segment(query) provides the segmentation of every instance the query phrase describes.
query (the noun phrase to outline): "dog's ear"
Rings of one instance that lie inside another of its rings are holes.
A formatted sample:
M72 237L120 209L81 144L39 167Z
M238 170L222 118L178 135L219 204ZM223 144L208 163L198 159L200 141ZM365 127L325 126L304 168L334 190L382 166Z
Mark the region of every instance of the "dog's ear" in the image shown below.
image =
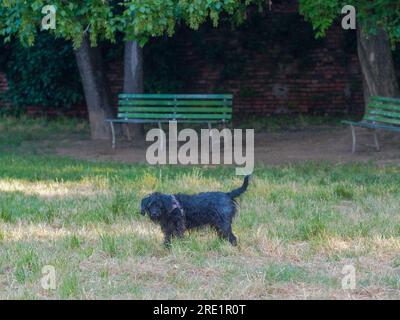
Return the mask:
M154 200L154 194L150 194L143 198L141 202L141 214L144 215L146 214L146 211L147 209L151 204Z
M174 210L179 207L177 202L174 197L173 197L169 195L163 195L161 198L161 200L167 213L171 213Z

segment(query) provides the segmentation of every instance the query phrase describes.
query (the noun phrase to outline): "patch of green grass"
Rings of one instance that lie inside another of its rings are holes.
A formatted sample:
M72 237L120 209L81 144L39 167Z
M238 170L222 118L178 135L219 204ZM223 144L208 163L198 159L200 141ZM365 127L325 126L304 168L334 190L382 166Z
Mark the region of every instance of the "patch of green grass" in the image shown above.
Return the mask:
M11 211L7 208L0 208L0 219L5 222L9 222L13 221L13 219Z
M311 240L314 238L323 236L327 231L327 225L324 218L320 215L314 215L314 216L306 218L300 224L298 230L298 236L300 240Z
M302 282L309 278L308 273L303 268L289 264L285 265L281 264L268 264L265 269L265 280L267 283L286 282Z
M104 235L100 235L101 247L103 251L111 257L115 257L117 253L117 242L114 236L106 234Z
M354 195L352 188L348 186L344 185L337 185L334 190L335 195L340 199L346 200L350 200L353 199Z
M337 286L339 281L332 277L325 275L319 271L309 271L302 267L297 266L290 263L273 263L267 265L264 270L264 278L267 286L271 284L280 283L295 283L318 284L323 286L332 287Z
M125 215L130 213L128 212L132 209L130 205L132 197L132 194L127 192L126 190L121 190L122 188L121 189L117 189L115 194L112 199L111 206L111 211L114 217L124 216Z
M72 273L72 274L67 275L62 281L60 285L59 291L61 299L65 299L78 298L80 294L80 290L78 277L76 273Z
M400 266L400 256L395 256L392 262L393 269L394 268L399 268Z
M75 134L88 136L88 125L86 121L79 119L74 119L61 117L56 119L36 118L34 119L27 116L23 116L18 118L12 117L0 117L0 150L17 150L14 148L21 146L22 143L33 142L43 140L47 140L51 137L54 141L60 139L68 135ZM34 149L30 149L32 153Z
M16 261L14 275L16 280L20 283L24 283L27 281L32 280L39 272L39 268L40 264L39 262L39 258L36 252L31 248L20 248L18 253L18 257Z
M78 237L78 236L74 234L72 235L66 239L67 245L68 248L73 249L77 249L81 247L81 242Z
M400 290L400 274L388 274L390 275L385 275L381 281L382 282L383 282L385 286L387 286L392 289L396 290Z
M167 166L163 167L106 162L84 161L33 151L35 144L45 139L60 139L56 131L66 134L84 134L85 126L73 129L79 122L53 123L46 120L0 119L0 281L2 288L0 298L23 298L42 297L40 286L40 268L47 264L55 266L59 283L53 296L65 299L80 298L166 298L221 298L225 299L285 297L286 288L299 291L297 296L323 297L335 290L335 297L344 295L340 288L341 274L337 272L346 264L357 262L361 257L371 263L362 268L376 273L379 281L372 281L366 271L360 271L359 280L366 279L362 287L379 286L386 297L392 297L397 284L394 274L386 271L400 266L397 250L400 246L400 167L395 165L378 166L373 163L332 164L323 162L309 162L272 167L257 166L247 192L238 199L238 214L233 223L233 230L238 238L238 247L232 247L228 242L221 240L213 230L207 228L187 233L184 238L173 240L170 250L163 247L161 229L139 213L140 198L152 191L194 193L212 190L229 191L241 184L243 178L235 176L233 167ZM377 265L375 258L376 251L382 255ZM32 149L20 146L31 145Z
M107 279L108 278L110 274L109 275L109 270L107 269L102 269L100 272L100 277L104 279Z

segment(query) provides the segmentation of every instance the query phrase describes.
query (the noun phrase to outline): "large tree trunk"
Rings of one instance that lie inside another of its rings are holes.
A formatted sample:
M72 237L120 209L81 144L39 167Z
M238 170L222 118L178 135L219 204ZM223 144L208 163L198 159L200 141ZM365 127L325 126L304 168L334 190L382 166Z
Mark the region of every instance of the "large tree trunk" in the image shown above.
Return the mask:
M124 60L124 82L123 89L124 93L143 93L144 89L143 78L143 50L136 41L129 41L125 43ZM126 126L128 138L133 139L137 142L144 141L144 130L143 125L135 124L131 124Z
M91 136L92 139L110 139L110 132L109 125L103 120L113 117L113 110L111 102L111 96L105 73L101 53L99 47L91 47L89 37L86 35L83 40L81 47L75 51L76 58L83 86L85 98L88 110L90 124Z
M363 76L364 93L365 103L368 103L369 98L372 96L376 96L395 97L399 95L399 88L394 67L393 58L389 39L387 33L382 29L378 30L377 34L366 34L363 30L360 23L357 32L358 50L358 54Z

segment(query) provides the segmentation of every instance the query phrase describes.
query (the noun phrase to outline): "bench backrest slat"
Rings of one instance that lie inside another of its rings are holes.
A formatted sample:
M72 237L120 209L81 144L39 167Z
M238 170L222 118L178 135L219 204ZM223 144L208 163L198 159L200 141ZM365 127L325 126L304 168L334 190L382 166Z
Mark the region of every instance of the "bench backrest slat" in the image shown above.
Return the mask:
M400 99L381 97L372 97L368 104L366 112L363 120L369 122L374 122L391 125L400 126Z
M170 120L177 119L210 119L214 120L218 119L222 120L223 119L231 120L231 115L215 114L184 114L176 113L178 114L164 113L119 113L118 116L119 118L134 119L172 119Z
M130 99L163 99L161 100L168 99L195 99L197 100L204 99L208 100L213 99L231 99L234 97L230 94L119 94L118 98L123 99L127 98Z
M183 119L188 120L193 119L198 119L223 120L231 120L232 116L232 102L233 96L229 94L214 94L210 95L202 94L120 94L118 104L118 118L129 119L135 119L174 120Z
M170 106L217 106L232 105L232 100L226 100L228 101L220 100L164 100L131 100L125 99L127 100L119 100L119 105L133 106L137 105L142 106L148 105L149 106L155 105L153 106L161 106L163 105Z
M171 112L190 113L231 113L232 108L226 107L222 107L218 108L214 107L210 108L196 107L176 107L172 109L171 107L149 107L119 107L118 111L121 113L127 113L148 112L152 112L156 113L161 112L167 113L173 111Z

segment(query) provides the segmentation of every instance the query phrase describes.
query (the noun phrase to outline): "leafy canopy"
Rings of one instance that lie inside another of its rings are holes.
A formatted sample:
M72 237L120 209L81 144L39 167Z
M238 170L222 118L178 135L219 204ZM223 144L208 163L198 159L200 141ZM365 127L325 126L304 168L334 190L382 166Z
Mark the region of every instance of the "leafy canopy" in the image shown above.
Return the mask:
M113 12L113 6L110 1L98 0L52 0L51 4L55 6L56 10L56 29L50 31L57 37L72 41L75 48L79 47L82 41L85 31L90 30L90 38L92 45L96 45L99 38L114 41L115 32L117 29L117 20ZM6 41L10 41L12 36L16 36L22 44L29 46L34 44L35 38L40 29L43 17L42 8L50 3L46 0L3 0L0 4L0 35L4 37Z
M54 0L50 3L57 8L56 19L56 29L50 31L57 37L72 41L75 48L79 47L85 33L89 33L92 46L96 46L99 39L115 42L116 31L122 32L127 40L138 40L143 46L149 38L166 34L170 35L174 34L177 25L184 23L194 29L198 29L201 24L210 18L215 26L218 24L221 14L225 13L231 16L236 23L244 20L246 13L246 7L252 4L262 5L266 1L260 0L128 0L123 1L103 0ZM25 45L33 45L36 36L40 29L41 22L44 16L41 11L44 6L49 4L47 0L2 0L0 4L0 36L4 36L6 41L10 41L14 35Z
M316 32L317 37L321 37L325 36L327 30L334 22L338 18L344 15L340 12L344 6L350 4L356 8L357 12L357 22L361 24L368 33L374 34L378 28L382 28L386 30L390 38L393 45L400 41L400 1L390 0L354 0L350 2L345 0L299 0L300 9L300 13L304 16L307 21L311 22Z

